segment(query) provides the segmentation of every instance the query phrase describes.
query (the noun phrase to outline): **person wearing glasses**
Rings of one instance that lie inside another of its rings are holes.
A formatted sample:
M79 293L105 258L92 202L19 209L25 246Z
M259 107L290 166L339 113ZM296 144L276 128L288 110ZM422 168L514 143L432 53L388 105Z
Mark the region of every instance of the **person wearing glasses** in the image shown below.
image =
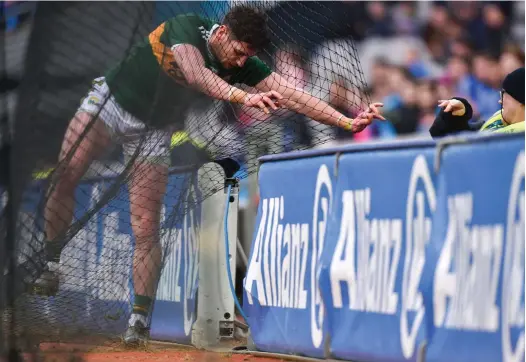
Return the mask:
M500 99L501 109L486 121L482 125L480 128L469 122L473 115L473 111L471 106L467 100L459 97L455 97L448 100L439 100L438 104L441 109L430 129L430 133L433 138L441 137L463 131L484 131L500 133L516 133L525 131L524 123L525 121L525 68L521 67L508 74L503 81L502 86Z

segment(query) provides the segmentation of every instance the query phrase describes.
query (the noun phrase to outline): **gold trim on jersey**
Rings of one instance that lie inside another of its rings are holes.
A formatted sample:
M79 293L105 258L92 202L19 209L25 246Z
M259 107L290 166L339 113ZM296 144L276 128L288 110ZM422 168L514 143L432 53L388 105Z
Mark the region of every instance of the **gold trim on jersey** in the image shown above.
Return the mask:
M150 33L148 37L152 52L161 68L162 69L178 83L182 85L187 85L187 81L182 72L173 58L172 49L168 46L167 46L161 42L161 37L165 30L165 23L161 23L152 33Z
M165 46L160 39L164 32L165 28L165 24L163 21L154 31L150 33L148 37L151 48L153 53L156 58L158 63L164 71L165 70L168 74L171 67L169 60L171 59L171 52L170 47Z

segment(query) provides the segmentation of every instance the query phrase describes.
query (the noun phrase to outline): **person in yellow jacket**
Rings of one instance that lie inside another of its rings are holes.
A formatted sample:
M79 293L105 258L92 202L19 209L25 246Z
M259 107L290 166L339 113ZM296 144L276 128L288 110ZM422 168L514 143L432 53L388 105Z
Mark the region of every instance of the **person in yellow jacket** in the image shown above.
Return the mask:
M525 131L525 68L521 67L510 73L506 76L502 84L500 104L502 108L494 114L491 118L484 122L480 128L474 127L469 122L472 117L473 113L472 107L467 100L459 97L455 97L448 100L439 100L439 107L442 108L430 129L430 133L432 137L440 137L463 131L475 131L501 133L516 133Z

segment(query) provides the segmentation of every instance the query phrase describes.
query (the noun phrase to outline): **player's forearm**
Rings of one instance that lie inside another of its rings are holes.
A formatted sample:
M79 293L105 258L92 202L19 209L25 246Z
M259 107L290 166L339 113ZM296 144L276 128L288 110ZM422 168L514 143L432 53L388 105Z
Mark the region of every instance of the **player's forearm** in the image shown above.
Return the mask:
M238 103L242 103L247 95L244 91L233 87L219 77L205 66L205 62L198 49L191 45L187 44L180 44L172 48L174 59L185 78L188 85L201 92L213 98L221 100L225 100Z
M336 110L326 102L305 92L299 90L295 90L289 94L284 104L285 107L291 110L304 115L318 122L329 125L340 127L340 123L344 121L350 123L350 119L348 118L340 112Z
M200 73L201 76L195 78L191 85L203 93L215 99L227 101L235 103L243 103L248 93L238 88L232 86L223 80L210 70L206 68L202 68Z

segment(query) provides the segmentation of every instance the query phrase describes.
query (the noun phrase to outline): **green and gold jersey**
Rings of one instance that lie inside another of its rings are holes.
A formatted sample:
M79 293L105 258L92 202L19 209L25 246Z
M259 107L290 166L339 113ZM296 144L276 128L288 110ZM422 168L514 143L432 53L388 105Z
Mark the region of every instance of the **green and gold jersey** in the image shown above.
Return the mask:
M509 125L505 124L502 119L502 115L500 109L489 119L482 125L480 131L488 131L496 133L517 133L525 131L525 123L523 122L516 123Z
M194 46L199 50L205 61L206 67L230 84L243 84L254 86L271 74L270 68L257 57L252 57L247 60L242 68L224 69L211 52L208 46L208 40L215 29L220 26L208 19L192 14L188 15L180 15L161 24L141 42L132 47L127 57L105 74L106 81L112 93L119 105L132 114L146 123L158 128L181 121L192 102L203 95L188 86L182 73L172 55L172 48L182 44L189 44Z

